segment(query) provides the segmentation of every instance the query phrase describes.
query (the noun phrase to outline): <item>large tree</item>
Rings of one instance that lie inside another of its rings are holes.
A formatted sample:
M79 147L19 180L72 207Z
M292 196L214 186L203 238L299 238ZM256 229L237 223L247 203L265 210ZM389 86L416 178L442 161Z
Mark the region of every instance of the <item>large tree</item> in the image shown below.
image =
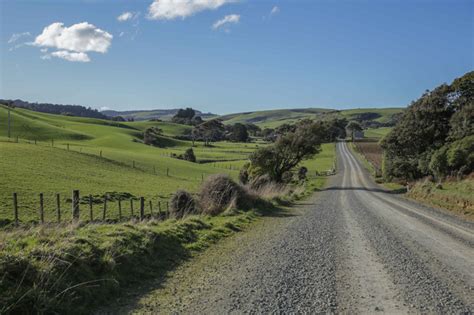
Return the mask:
M473 134L473 113L472 106L474 98L474 72L470 72L457 79L450 85L444 84L431 91L427 91L417 100L410 105L404 113L403 117L381 143L384 150L384 175L388 178L394 177L403 178L408 180L435 173L442 174L446 172L444 155L453 151L448 147L451 142L463 139ZM470 147L466 144L465 148Z
M266 174L276 181L281 182L284 174L291 171L303 160L312 156L320 151L320 147L326 131L323 124L314 123L308 120L301 122L293 131L291 130L284 134L279 136L275 143L266 147L260 149L254 152L250 157L250 173L257 176Z
M197 126L195 126L192 133L193 137L193 146L195 140L200 140L204 141L206 146L209 146L211 142L219 141L224 139L224 126L221 121L222 120L217 119L213 119L204 122Z
M351 137L352 143L354 140L354 136L356 131L362 131L362 128L360 124L356 121L351 121L347 124L346 129L351 132Z

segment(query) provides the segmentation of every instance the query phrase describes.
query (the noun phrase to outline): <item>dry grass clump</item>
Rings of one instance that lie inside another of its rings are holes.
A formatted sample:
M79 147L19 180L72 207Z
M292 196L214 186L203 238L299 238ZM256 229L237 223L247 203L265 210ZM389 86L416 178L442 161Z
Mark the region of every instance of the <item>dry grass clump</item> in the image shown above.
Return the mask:
M228 208L233 207L243 209L249 208L253 201L253 196L243 187L235 182L227 175L222 174L219 174L208 177L206 181L202 184L200 194L200 205L202 208L202 213L212 215L216 215L223 212Z
M249 183L249 187L254 191L257 191L266 186L274 182L272 181L271 177L267 174L253 178Z
M172 197L170 203L170 213L173 217L178 218L182 218L187 215L192 214L196 214L197 210L195 201L192 195L186 191L182 190L178 190Z

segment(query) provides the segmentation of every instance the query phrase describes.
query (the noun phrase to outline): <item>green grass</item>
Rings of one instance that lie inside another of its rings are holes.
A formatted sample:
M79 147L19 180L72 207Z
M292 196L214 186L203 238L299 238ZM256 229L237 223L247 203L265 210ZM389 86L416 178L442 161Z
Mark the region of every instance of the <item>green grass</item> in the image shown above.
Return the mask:
M404 109L400 108L367 108L343 110L337 110L314 108L309 108L305 109L291 109L271 110L241 113L226 115L220 117L226 124L241 123L253 123L263 128L274 128L285 123L294 123L301 119L307 118L314 119L320 119L343 118L352 119L354 115L370 112L379 114L381 116L373 120L383 123L389 121L392 115L399 113Z
M259 204L259 208L246 212L236 211L232 215L208 216L192 216L180 221L176 220L87 224L83 221L70 225L71 205L68 199L74 189L80 190L82 196L101 196L106 193L141 196L153 201L155 212L158 200L164 201L180 187L196 193L201 182L201 176L224 172L236 177L247 156L263 143L249 143L245 144L221 142L207 148L199 144L194 149L199 160L207 163L197 164L170 158L170 153L181 153L192 144L171 137L185 133L189 127L170 123L142 121L122 123L93 119L44 114L20 109L13 110L13 139L20 138L18 143L6 137L6 108L0 105L0 220L13 219L12 192L18 193L21 222L38 221L39 193L45 193L45 218L47 222L56 221L54 194L61 194L63 224L59 225L22 225L18 228L7 225L0 232L0 275L0 312L65 312L84 313L118 295L125 288L136 285L144 279L163 277L178 264L222 238L241 230L260 215L270 215L279 209L267 202ZM309 170L309 180L306 186L305 194L322 187L326 177L313 174L332 168L335 157L335 144L323 144L321 153L303 163ZM140 142L141 132L152 125L164 129L163 148L147 146ZM107 217L115 220L118 215L117 202L110 202ZM81 218L88 220L88 208L81 204ZM101 218L102 205L95 205L95 218ZM123 215L129 216L129 203L123 202ZM139 206L135 202L135 214Z
M240 212L230 216L209 217L199 216L192 216L180 221L172 220L163 221L129 222L118 224L108 224L68 225L62 228L34 227L26 230L17 229L0 234L0 272L2 276L0 280L0 313L58 313L79 314L90 313L96 306L108 304L125 289L142 284L148 279L161 279L178 264L192 257L194 253L201 251L220 239L243 229L260 215L269 214L273 211L268 209L263 212L258 211Z
M390 132L392 128L390 127L382 127L380 128L371 128L364 130L364 136L367 138L373 138L380 139L382 138Z
M412 198L434 206L450 210L454 213L470 220L474 220L474 180L471 178L466 178L460 181L453 180L442 182L441 188L437 188L435 183L425 180L417 182L410 190L407 195Z
M248 155L260 146L265 145L261 143L241 143L219 142L208 148L198 142L194 150L198 160L205 163L192 163L172 158L170 154L181 154L191 146L191 142L174 139L170 137L182 134L191 127L165 122L153 122L147 121L120 123L95 119L46 114L20 109L13 109L13 140L19 135L19 143L6 139L6 108L0 105L0 175L0 220L13 219L12 193L16 192L19 198L20 220L24 222L39 220L39 194L44 192L46 221L55 220L55 194L60 193L64 220L71 217L70 204L66 200L71 198L72 190L79 189L81 196L102 196L107 193L128 193L136 197L144 196L147 200L152 200L156 209L158 201L164 202L179 188L196 192L203 178L216 173L227 173L236 179L240 167L247 162ZM148 146L140 142L142 131L151 126L158 126L164 130L163 148ZM305 162L311 174L316 170L326 170L331 166L324 150L313 160ZM118 206L116 202L111 202L108 207L107 218L114 219L118 217ZM101 214L101 205L95 207L96 218ZM128 214L129 205L127 201L124 206ZM332 145L323 145L323 149L330 149ZM37 127L27 129L24 125ZM54 148L50 145L54 138Z

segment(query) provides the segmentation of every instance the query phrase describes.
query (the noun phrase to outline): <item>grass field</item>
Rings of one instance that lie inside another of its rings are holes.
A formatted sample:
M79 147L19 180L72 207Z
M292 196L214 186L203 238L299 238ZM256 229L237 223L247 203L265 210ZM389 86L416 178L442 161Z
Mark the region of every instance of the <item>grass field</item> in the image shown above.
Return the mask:
M146 197L147 201L151 199L156 212L158 201L164 202L179 188L196 191L203 178L216 173L227 173L236 178L240 168L247 160L248 155L263 144L219 142L210 147L205 147L200 143L193 149L199 161L207 163L192 163L169 157L173 153L180 154L192 146L190 142L174 139L173 136L181 135L190 127L164 122L153 122L147 121L122 123L93 119L44 114L16 108L12 112L13 122L12 137L9 141L6 137L6 123L7 109L0 105L0 175L0 219L13 219L12 202L13 191L18 194L21 221L37 221L39 216L39 194L44 193L45 221L55 221L55 194L60 193L64 219L70 218L71 212L70 198L73 190L79 189L81 196L93 195L101 200L105 194L112 196ZM323 151L314 160L305 162L311 174L331 168L334 151L333 145L323 145ZM147 146L140 142L142 131L151 126L159 126L164 132L162 148ZM108 204L107 218L114 219L118 217L118 205L115 201ZM101 216L101 205L95 207L95 217ZM313 178L315 186L320 186L323 178ZM127 200L123 206L125 213L129 212L129 205ZM19 143L15 142L18 135Z
M220 117L226 124L241 123L253 123L263 128L274 128L285 123L294 123L301 119L307 118L314 119L346 118L350 120L354 118L357 115L364 113L374 113L380 115L373 120L383 123L389 121L392 115L402 112L403 108L385 108L381 109L373 108L367 108L343 110L337 110L314 108L307 108L305 109L291 109L271 110L225 115Z
M382 138L389 133L392 128L390 127L383 127L379 128L371 128L364 130L364 136L367 138L381 139Z

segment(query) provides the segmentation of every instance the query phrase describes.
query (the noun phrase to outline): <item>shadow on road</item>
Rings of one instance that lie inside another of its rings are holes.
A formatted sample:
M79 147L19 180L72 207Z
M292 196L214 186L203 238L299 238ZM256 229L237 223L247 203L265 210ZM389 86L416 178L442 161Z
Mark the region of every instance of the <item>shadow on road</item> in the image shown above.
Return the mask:
M353 190L369 191L382 193L391 194L402 194L406 192L405 188L393 190L390 190L378 188L356 187L345 187L334 186L323 189L322 190L322 191L341 190Z

